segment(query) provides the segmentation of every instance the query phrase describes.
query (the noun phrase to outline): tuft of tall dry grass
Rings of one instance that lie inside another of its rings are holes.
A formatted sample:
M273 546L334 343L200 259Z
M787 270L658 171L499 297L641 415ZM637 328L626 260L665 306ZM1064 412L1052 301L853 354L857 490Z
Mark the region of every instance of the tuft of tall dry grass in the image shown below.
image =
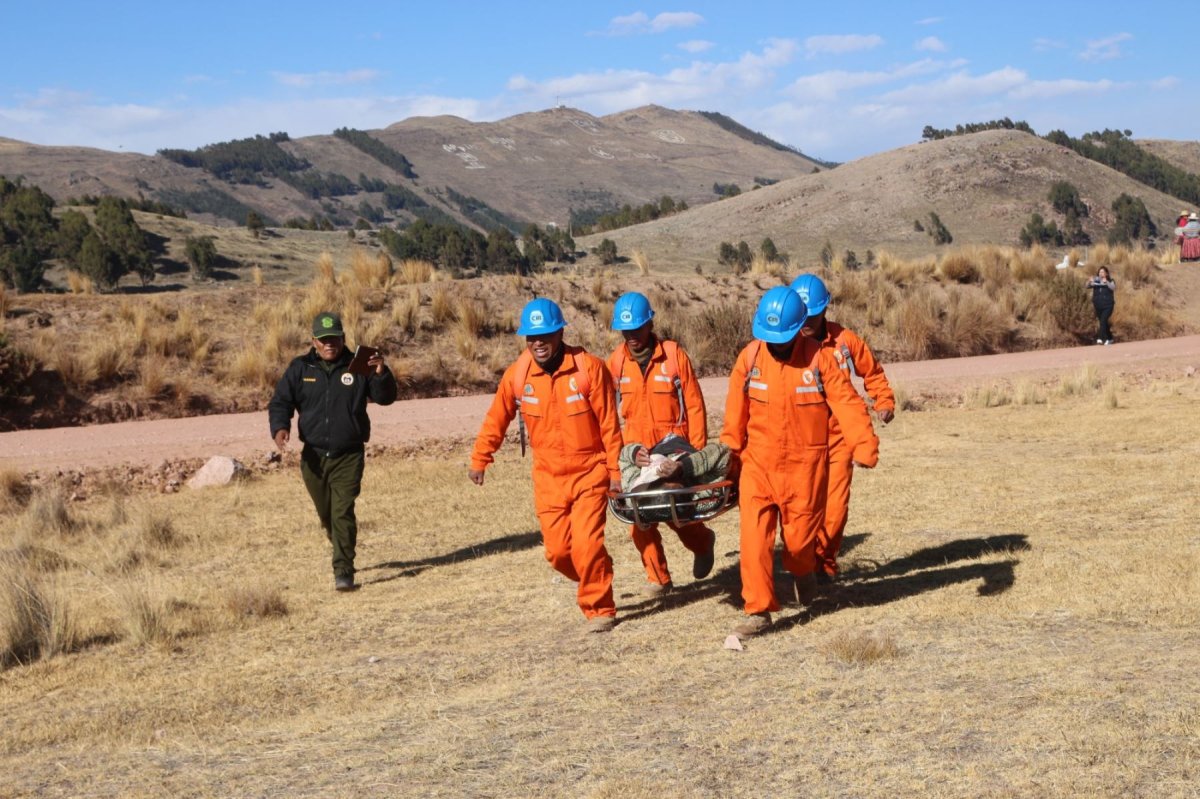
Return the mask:
M981 271L971 256L964 250L945 254L938 263L938 272L943 278L950 281L963 284L980 282Z
M356 282L366 287L380 289L386 289L389 285L393 276L394 268L391 258L383 253L373 254L361 249L356 249L351 258L351 274Z
M707 305L698 314L690 314L685 318L680 336L698 374L702 375L728 374L738 354L751 338L751 319L753 310L741 304L728 302L715 305Z
M314 282L321 283L336 283L336 272L334 259L330 252L327 251L320 253L315 264Z
M1167 309L1162 308L1155 294L1147 289L1133 289L1120 293L1113 312L1112 323L1117 336L1123 340L1171 337L1180 333L1181 326Z
M21 528L36 539L69 536L81 530L86 526L86 522L73 512L66 490L60 485L52 484L40 488L32 493L19 524Z
M466 334L477 338L483 335L485 331L490 312L485 301L478 299L463 298L459 301L455 315L458 329Z
M604 275L600 274L595 276L591 286L592 297L598 305L610 299L610 294L606 286Z
M7 291L7 287L0 281L0 326L2 326L4 318L7 316L10 306L11 301Z
M921 287L906 296L888 312L884 323L887 330L897 342L903 358L910 360L923 360L937 355L940 349L939 337L941 324L941 309L935 297L926 287Z
M1055 271L1054 264L1040 244L1035 244L1029 249L1015 253L1010 261L1012 276L1016 281L1028 281L1045 279L1052 276Z
M9 667L71 651L77 646L80 637L76 621L59 586L38 575L28 558L4 554L0 559L0 667Z
M434 265L428 262L414 259L406 259L400 262L397 278L399 283L408 285L428 283L433 280L434 273Z
M963 406L969 408L984 409L1005 406L1011 404L1014 400L1013 394L1009 391L1007 387L995 384L971 386L963 395Z
M392 323L399 327L404 333L412 335L420 328L419 315L421 300L419 290L413 285L405 296L399 299L393 304L391 316Z
M138 373L138 388L140 393L144 398L151 399L156 398L162 395L167 386L166 375L162 360L154 358L147 358L140 361Z
M1143 249L1130 251L1126 250L1122 259L1117 263L1125 282L1132 287L1143 287L1154 280L1157 267L1157 258L1155 254Z
M286 602L278 589L261 585L245 584L234 587L225 597L224 604L227 611L235 617L244 618L248 617L261 618L281 617L287 615L289 610Z
M31 486L22 473L10 468L0 469L0 511L10 513L22 509L27 506L34 493Z
M787 265L780 261L768 259L760 253L754 255L751 262L749 273L753 275L767 275L778 278L786 282L787 272Z
M174 637L172 632L170 606L163 588L158 581L146 576L132 576L114 591L114 605L127 639L136 644L151 644L168 642Z
M262 346L256 343L246 343L238 353L224 368L225 377L239 384L251 386L266 387L272 384L276 375L276 366L268 357Z
M440 330L448 323L456 319L456 309L450 291L445 287L439 287L433 293L431 299L431 316L435 328Z
M265 282L263 271L260 266L256 265L252 267L251 274L253 285L257 288L262 288Z
M636 265L641 276L646 277L650 275L650 263L648 258L643 251L636 249L632 249L630 259Z
M822 644L821 650L841 663L852 666L864 666L899 657L900 649L893 635L885 632L855 631L840 631Z
M890 283L902 286L909 286L933 275L936 269L937 262L935 258L931 257L910 261L901 259L886 251L882 251L877 257L880 271Z
M1094 395L1099 389L1102 384L1096 365L1086 364L1075 373L1063 376L1059 382L1056 393L1061 397L1085 397Z
M997 353L1008 350L1015 333L1012 319L985 295L976 291L959 291L951 292L942 323L942 339L953 354L963 356Z
M67 279L68 289L70 293L75 294L90 295L95 293L95 283L91 278L75 270L71 270L67 272Z

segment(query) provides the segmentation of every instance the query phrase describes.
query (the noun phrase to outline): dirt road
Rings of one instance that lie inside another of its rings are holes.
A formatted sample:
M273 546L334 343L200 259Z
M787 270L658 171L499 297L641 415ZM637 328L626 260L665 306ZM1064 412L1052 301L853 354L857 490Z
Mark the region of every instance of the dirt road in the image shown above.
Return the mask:
M182 460L222 454L249 460L263 455L271 449L265 412L258 412L0 433L0 465L23 471L85 470L125 464L151 466L166 460ZM1129 372L1157 371L1182 375L1188 365L1200 369L1200 335L1179 338L987 356L891 364L885 366L890 380L910 393L952 391L974 382L987 383L1019 376L1041 377L1075 369L1089 363L1104 371ZM427 439L473 436L492 397L480 396L411 400L372 410L373 443L394 446L412 444ZM723 407L727 386L725 378L708 378L701 382L711 412Z

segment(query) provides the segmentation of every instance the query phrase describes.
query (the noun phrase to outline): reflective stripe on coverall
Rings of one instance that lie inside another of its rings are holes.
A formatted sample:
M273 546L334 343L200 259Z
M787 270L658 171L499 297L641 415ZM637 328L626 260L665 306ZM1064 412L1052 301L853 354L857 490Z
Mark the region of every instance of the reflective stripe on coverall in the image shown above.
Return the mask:
M612 563L604 544L609 482L620 478L618 460L621 443L612 382L604 363L579 347L565 346L561 366L550 376L534 361L529 368L521 403L533 453L532 473L535 508L541 529L546 559L559 573L579 583L577 601L586 618L616 615L612 589ZM507 368L478 434L471 458L471 469L483 470L493 462L493 457L518 409L511 384L516 363ZM580 394L575 377L579 370L587 370L588 396Z
M798 578L813 573L815 540L821 527L826 487L829 413L836 415L850 443L854 459L866 466L874 466L878 458L878 443L866 407L829 349L808 337L797 336L789 360L784 364L771 355L766 345L752 343L739 355L730 378L722 440L739 457L740 565L745 613L751 614L780 609L773 582L773 552L778 529L782 523L783 566ZM752 350L757 352L756 363L747 363Z
M836 418L831 416L829 431L828 483L824 522L818 537L816 548L817 568L830 576L838 572L837 556L840 550L847 521L854 461ZM860 376L877 412L895 409L895 397L882 367L864 340L852 331L827 320L824 347L831 350L841 369L850 376ZM849 352L849 364L846 356Z
M654 351L645 374L624 343L609 356L608 365L620 390L621 406L618 410L623 423L622 436L625 444L637 443L649 449L672 433L687 439L698 451L707 445L707 420L705 402L691 362L683 348L676 345L676 359L684 405L681 409L662 340L656 340ZM639 551L649 581L662 586L672 581L657 524L643 530L631 525L631 537ZM683 525L667 524L674 530L685 547L694 554L706 554L711 551L713 536L712 530L699 521ZM622 373L616 374L619 365Z

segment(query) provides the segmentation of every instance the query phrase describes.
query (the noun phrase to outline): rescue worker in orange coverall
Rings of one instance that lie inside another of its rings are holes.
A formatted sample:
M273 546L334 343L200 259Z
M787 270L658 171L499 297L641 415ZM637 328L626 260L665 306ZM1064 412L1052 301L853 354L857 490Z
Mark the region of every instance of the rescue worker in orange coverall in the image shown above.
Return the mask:
M734 452L740 464L739 491L740 531L740 567L745 618L733 631L743 638L763 633L772 623L771 613L780 609L773 578L773 554L777 531L782 525L783 565L794 577L795 597L804 604L815 596L815 541L820 530L826 489L829 421L831 413L837 417L856 463L869 468L878 462L878 443L865 405L827 347L799 333L808 313L798 294L784 285L769 290L759 303L752 326L755 339L739 355L731 373L721 440Z
M824 347L831 349L840 369L851 378L857 375L862 378L877 417L885 426L894 418L895 397L882 367L865 341L852 331L826 318L830 295L823 281L815 275L805 274L794 279L791 286L806 304L808 315L801 333L823 343ZM816 548L817 578L819 584L831 584L838 575L837 557L840 551L848 516L853 467L850 448L835 417L830 417L828 457L829 471L824 523L818 536Z
M607 632L614 626L616 611L612 590L613 566L604 542L608 490L620 491L619 455L621 440L612 381L604 362L579 347L563 344L564 319L558 304L542 297L526 304L517 333L526 337L527 351L506 370L474 444L467 477L477 485L484 485L484 474L515 415L522 414L533 451L533 486L535 507L541 529L546 557L555 570L578 584L577 600L590 632Z
M608 364L620 400L618 412L624 423L622 434L625 444L642 444L635 456L635 463L642 467L650 465L650 450L670 434L685 438L696 451L703 450L707 443L706 408L697 377L686 353L676 342L662 340L655 334L652 321L654 314L648 299L640 293L630 292L619 297L614 305L612 328L623 333L624 341L609 357ZM658 524L641 529L631 525L631 536L641 555L648 581L647 593L659 594L671 589L672 582ZM693 576L700 580L711 572L714 562L715 532L701 522L678 525L668 522L683 544L693 555Z

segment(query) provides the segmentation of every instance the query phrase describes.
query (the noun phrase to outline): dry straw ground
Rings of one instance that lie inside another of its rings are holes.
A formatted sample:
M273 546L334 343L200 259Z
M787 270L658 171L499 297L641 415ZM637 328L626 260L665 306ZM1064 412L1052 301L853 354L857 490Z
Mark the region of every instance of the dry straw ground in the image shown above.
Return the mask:
M23 491L15 475L2 479L3 633L13 656L14 607L40 609L47 635L15 653L23 662L0 672L0 795L47 796L275 795L680 797L907 796L1195 796L1200 779L1200 685L1195 666L1200 536L1194 523L1196 381L1106 385L1086 370L1055 385L996 386L993 401L902 414L882 432L882 466L857 476L842 588L807 610L788 608L773 632L732 653L720 645L739 617L736 512L718 519L718 558L712 578L692 583L685 550L668 541L679 591L662 600L645 597L640 563L624 529L608 526L621 622L608 636L585 636L572 591L542 560L527 465L506 448L482 489L467 484L462 449L445 458L375 459L368 466L361 511L360 591L344 596L331 591L327 548L294 470L194 496L123 496L116 487L81 504Z

